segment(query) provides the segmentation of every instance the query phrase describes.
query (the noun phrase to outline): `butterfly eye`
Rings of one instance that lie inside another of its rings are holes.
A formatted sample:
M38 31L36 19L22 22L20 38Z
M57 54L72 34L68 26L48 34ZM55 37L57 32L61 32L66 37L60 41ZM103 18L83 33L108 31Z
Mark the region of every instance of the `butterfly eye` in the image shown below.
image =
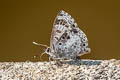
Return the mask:
M47 52L50 52L50 48L47 48Z

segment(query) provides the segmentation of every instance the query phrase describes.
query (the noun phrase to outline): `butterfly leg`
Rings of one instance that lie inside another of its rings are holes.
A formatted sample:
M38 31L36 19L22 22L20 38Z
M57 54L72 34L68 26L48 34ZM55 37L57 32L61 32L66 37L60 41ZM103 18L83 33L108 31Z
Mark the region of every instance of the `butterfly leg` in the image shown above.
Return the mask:
M49 60L51 67L52 65L52 61L51 63L52 59L51 61L52 57L50 55Z
M60 59L56 58L54 60L56 65L59 67L63 66L62 65L62 61Z
M49 57L49 61L51 62L52 57Z

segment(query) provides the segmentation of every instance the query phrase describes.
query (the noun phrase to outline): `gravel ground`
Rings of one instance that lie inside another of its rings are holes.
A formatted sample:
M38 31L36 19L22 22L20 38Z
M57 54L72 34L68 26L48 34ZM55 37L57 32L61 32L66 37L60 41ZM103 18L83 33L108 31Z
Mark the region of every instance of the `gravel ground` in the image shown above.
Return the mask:
M22 62L0 62L0 80L120 80L120 60L112 59L110 60L89 60L71 61L62 61L62 64L60 65L56 64L56 62L55 61L47 62L28 62L30 61Z

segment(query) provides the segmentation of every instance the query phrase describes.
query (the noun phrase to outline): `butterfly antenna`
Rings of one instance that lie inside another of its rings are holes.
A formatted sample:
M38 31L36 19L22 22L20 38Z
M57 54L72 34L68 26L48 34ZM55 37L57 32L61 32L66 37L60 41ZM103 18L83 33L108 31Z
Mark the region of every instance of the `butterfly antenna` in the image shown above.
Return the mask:
M43 44L35 43L37 42L32 42L33 44L45 47L47 48L48 46Z

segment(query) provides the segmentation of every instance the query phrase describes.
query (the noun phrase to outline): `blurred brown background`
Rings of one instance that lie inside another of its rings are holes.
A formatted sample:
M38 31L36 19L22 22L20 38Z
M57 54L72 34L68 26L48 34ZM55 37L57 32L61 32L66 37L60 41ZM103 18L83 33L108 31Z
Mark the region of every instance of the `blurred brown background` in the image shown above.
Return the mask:
M120 46L119 48L120 42L120 4L119 0L69 0L4 0L0 1L0 61L24 61L28 60L33 61L41 61L38 57L34 59L33 56L42 53L44 48L39 46L32 45L32 41L36 41L36 42L45 44L49 45L50 38L53 22L57 14L60 10L64 10L70 14L72 15L72 16L78 24L81 29L85 32L88 38L89 42L89 46L92 50L93 51L89 54L85 55L80 58L85 59L110 59L114 58L116 59L120 59ZM47 60L48 59L48 55L44 55L43 57L42 55L43 60Z

